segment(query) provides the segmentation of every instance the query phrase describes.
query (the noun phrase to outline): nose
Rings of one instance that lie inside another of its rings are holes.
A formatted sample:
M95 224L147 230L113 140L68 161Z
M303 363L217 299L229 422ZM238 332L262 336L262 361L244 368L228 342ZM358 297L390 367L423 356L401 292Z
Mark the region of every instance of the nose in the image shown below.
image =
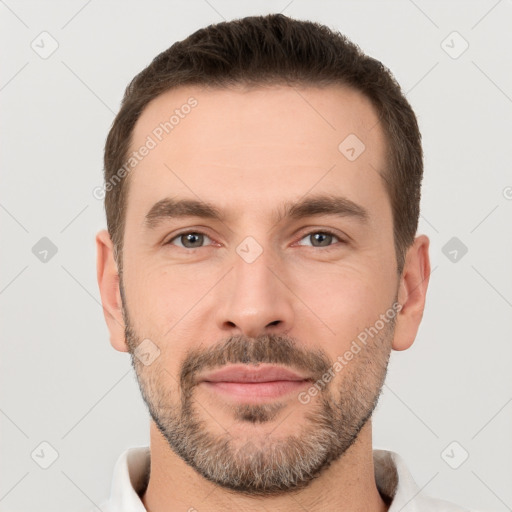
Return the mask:
M222 282L222 288L221 292L222 302L216 310L218 327L228 335L241 334L250 337L256 337L263 334L278 333L286 333L292 328L294 319L293 302L293 294L287 282L285 272L276 260L265 249L254 261L248 262L238 254L234 255L233 268Z

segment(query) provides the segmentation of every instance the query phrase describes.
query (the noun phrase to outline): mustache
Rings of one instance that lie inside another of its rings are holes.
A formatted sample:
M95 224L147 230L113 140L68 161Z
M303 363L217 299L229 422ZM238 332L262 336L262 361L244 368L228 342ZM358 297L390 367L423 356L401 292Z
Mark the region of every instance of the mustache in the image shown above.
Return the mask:
M234 335L217 345L206 349L198 348L188 351L185 357L180 374L180 383L183 390L190 390L197 382L197 375L201 372L230 364L256 364L263 363L278 364L313 375L316 382L329 370L331 363L328 356L322 349L308 350L304 349L292 338L287 336L274 334L265 334L253 339L243 335Z

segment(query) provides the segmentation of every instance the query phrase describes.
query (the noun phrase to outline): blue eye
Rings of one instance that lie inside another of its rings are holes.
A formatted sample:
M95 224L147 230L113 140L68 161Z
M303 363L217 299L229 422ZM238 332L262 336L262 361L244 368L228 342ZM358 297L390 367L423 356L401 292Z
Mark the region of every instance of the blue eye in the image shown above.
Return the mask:
M214 241L204 233L197 231L189 231L177 235L168 241L165 245L174 245L186 249L191 249L202 248L207 240L209 240L210 244ZM309 238L310 242L309 244L298 244L317 248L328 248L339 242L345 242L338 235L328 230L316 230L308 233L300 239L301 241Z
M211 241L211 239L205 234L200 232L192 231L190 232L182 233L173 238L166 243L171 244L187 249L191 249L198 248L202 247L205 240L205 238ZM172 243L175 241L179 241L181 243Z
M321 230L323 231L317 230L319 231L313 231L304 236L301 240L309 238L311 242L311 247L328 247L332 245L333 239L339 242L342 241L338 236L333 233L329 231Z

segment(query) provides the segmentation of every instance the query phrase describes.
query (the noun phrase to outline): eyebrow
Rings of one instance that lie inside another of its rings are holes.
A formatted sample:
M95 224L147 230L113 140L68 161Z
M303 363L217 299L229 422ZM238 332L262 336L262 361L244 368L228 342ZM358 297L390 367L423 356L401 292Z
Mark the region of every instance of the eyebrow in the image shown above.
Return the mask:
M297 220L311 216L330 215L345 217L351 217L363 223L368 222L369 214L366 209L345 197L330 195L311 195L304 199L295 202L287 201L274 212L273 220L276 224L287 218ZM224 213L211 203L192 199L176 199L168 197L161 200L154 204L146 215L144 223L147 230L156 229L160 224L168 219L173 219L189 217L197 217L225 222L226 218Z

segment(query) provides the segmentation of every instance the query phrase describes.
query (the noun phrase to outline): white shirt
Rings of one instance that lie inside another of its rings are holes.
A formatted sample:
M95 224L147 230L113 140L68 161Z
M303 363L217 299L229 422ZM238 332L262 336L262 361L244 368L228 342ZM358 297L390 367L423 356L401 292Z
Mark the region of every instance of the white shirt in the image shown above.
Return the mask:
M380 493L392 499L388 512L471 512L450 502L424 496L413 479L402 458L395 452L385 450L373 449L376 484ZM101 512L147 512L140 498L145 490L146 480L150 466L150 446L131 447L121 454L116 463L114 470L110 499L100 505ZM97 512L97 507L90 512Z

